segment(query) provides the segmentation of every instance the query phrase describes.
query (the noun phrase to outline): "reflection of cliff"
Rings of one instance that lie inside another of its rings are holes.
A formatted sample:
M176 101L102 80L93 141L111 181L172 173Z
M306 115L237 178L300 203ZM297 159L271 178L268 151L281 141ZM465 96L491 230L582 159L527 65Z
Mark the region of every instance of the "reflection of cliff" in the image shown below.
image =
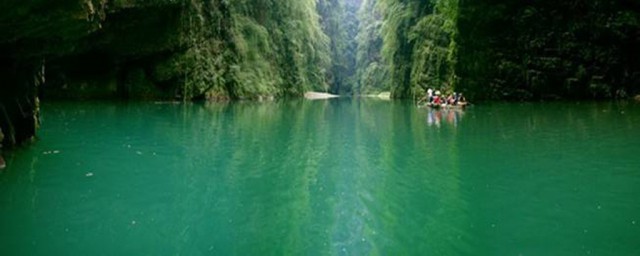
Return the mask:
M28 1L4 1L0 3L0 50L0 77L4 78L0 90L0 125L6 136L4 143L12 145L26 140L34 135L38 109L36 97L74 99L198 99L252 99L279 96L296 96L311 88L325 90L324 74L329 61L328 39L320 27L314 0L265 2L259 1L147 0L103 1L85 0L52 2L39 0Z
M195 135L187 138L190 150L186 154L185 164L194 167L188 169L206 171L210 173L184 173L186 177L180 179L189 182L180 186L206 187L206 191L198 190L185 194L177 205L184 210L184 224L199 225L194 232L221 233L220 237L209 238L212 244L218 245L215 249L216 253L245 255L268 251L278 254L303 254L323 250L309 248L313 241L304 238L312 236L321 237L321 231L315 229L317 220L322 220L324 211L313 210L328 208L323 202L324 185L318 184L318 171L329 150L329 131L323 121L327 102L288 101L283 102L216 104L197 105L187 109L184 115L186 133ZM200 203L193 200L203 197L208 201L202 207L203 216L194 217L187 211ZM201 181L199 177L212 177Z
M631 224L611 220L626 220L632 214L639 212L636 204L627 204L628 196L638 194L636 172L639 161L637 157L630 157L640 145L637 134L639 121L637 109L611 103L538 103L533 104L494 104L483 106L468 112L463 126L459 127L457 145L460 151L461 168L464 172L465 191L475 199L468 202L469 221L473 224L470 228L476 253L484 255L535 254L571 254L575 251L596 254L610 254L613 247L619 255L629 254L629 242L637 237L636 233L621 233L613 239L609 234L627 229ZM559 241L548 245L542 250L537 244ZM585 238L593 242L585 244Z
M427 129L424 124L424 111L407 106L400 102L383 103L373 102L363 102L358 123L363 125L357 129L360 134L356 136L366 143L357 154L363 157L362 161L369 162L368 168L363 168L369 174L363 175L363 180L367 180L362 199L371 217L366 220L367 232L366 237L375 252L386 255L410 255L428 252L440 255L456 255L466 251L468 247L465 230L467 223L467 199L461 187L461 172L457 147L457 129ZM379 140L366 142L372 138ZM395 240L395 244L388 243Z

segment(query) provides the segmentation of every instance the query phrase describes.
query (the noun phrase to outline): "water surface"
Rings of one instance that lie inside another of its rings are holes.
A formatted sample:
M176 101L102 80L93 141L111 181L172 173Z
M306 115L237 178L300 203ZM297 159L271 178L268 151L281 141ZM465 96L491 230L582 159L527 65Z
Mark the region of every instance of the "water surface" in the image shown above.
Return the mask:
M207 104L104 103L46 103L42 109L42 126L37 143L6 155L8 166L0 175L0 255L590 255L640 255L640 106L631 104L597 103L499 104L476 106L465 111L433 111L415 108L408 102L339 99L327 101L283 101L263 103Z

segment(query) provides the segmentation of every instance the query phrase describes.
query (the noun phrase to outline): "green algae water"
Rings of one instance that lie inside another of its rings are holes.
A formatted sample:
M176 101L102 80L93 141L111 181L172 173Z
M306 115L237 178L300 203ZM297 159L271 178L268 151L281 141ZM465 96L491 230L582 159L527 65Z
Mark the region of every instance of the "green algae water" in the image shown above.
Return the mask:
M42 126L36 143L5 155L8 166L0 175L0 255L640 255L640 105L600 103L506 104L475 106L464 111L434 111L416 108L409 102L339 99L327 101L283 101L263 103L207 104L101 103L50 103L42 105Z

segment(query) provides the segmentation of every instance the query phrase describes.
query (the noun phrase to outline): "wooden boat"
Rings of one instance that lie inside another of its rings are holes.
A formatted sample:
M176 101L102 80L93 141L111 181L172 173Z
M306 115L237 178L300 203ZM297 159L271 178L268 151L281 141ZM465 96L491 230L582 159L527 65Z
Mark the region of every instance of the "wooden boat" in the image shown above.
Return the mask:
M441 104L425 103L427 104L419 105L419 107L427 107L433 109L464 109L467 105L467 103L463 103L454 105L445 104Z

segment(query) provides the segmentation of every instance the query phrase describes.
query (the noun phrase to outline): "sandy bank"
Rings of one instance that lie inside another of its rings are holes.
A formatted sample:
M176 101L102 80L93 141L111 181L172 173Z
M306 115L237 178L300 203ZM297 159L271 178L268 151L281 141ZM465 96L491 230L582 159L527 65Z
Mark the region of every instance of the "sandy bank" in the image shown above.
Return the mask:
M389 92L381 92L383 93L376 94L372 94L362 95L362 97L373 98L381 99L386 100L390 100L391 98L391 93Z
M340 97L337 95L327 93L315 92L306 92L304 95L305 98L311 100L328 99Z

